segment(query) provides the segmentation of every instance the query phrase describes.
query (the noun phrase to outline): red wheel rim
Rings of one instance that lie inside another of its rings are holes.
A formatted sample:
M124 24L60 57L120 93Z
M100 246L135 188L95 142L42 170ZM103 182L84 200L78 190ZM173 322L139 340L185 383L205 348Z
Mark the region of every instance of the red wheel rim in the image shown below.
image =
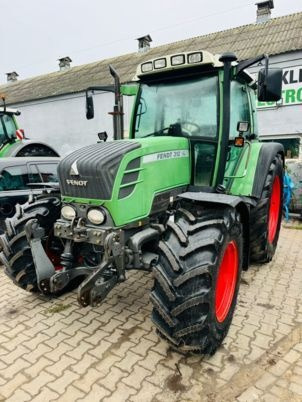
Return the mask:
M281 185L279 176L276 176L274 180L272 188L272 192L270 202L269 212L268 227L268 242L272 244L274 240L276 235L278 224L281 205Z
M216 289L215 306L216 318L218 322L223 322L227 316L229 311L231 307L234 296L236 285L238 270L239 259L238 256L238 249L235 241L231 241L228 245L226 249L219 269L218 274Z

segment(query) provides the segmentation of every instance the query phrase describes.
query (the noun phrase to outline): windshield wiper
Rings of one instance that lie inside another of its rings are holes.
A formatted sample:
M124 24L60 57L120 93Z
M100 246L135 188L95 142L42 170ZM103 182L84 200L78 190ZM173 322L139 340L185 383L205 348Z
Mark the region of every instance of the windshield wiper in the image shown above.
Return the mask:
M160 136L164 131L169 129L170 127L171 126L164 128L160 130L153 132L143 136L144 137L140 137L143 138L151 136Z

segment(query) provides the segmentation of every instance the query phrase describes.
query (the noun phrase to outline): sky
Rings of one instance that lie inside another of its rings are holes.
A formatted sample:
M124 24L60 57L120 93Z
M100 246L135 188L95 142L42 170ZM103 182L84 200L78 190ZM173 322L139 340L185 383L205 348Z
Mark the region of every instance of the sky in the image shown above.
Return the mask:
M136 38L150 33L153 40L152 47L188 38L255 22L256 18L256 0L148 0L114 0L0 0L0 35L1 39L0 66L0 84L6 83L6 72L17 71L20 80L58 70L58 58L68 56L73 60L73 66L87 63L123 54L138 51ZM272 11L272 18L302 11L302 0L274 0L275 7Z

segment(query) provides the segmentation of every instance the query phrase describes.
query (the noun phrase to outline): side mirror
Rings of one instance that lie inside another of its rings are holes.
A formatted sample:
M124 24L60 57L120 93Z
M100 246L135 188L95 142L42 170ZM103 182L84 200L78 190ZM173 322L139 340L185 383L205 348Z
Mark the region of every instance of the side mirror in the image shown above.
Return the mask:
M105 131L103 132L101 132L97 134L100 141L106 142L106 141L108 137L107 132Z
M263 102L276 101L280 100L282 92L282 69L268 69L264 68L259 70L258 77L258 100Z
M86 118L89 119L93 119L94 117L94 106L93 99L92 95L88 95L86 92Z

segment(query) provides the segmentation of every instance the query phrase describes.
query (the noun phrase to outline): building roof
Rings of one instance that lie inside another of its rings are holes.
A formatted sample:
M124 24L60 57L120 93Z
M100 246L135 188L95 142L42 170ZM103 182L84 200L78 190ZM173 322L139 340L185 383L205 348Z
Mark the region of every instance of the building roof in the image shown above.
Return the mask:
M265 22L245 25L230 29L188 39L152 48L144 53L132 53L83 65L73 67L66 71L59 71L15 82L0 86L0 92L6 94L7 105L56 96L81 92L91 85L107 85L112 83L112 78L109 73L108 65L112 64L119 73L123 82L129 81L134 77L137 65L143 61L168 54L193 50L207 50L215 55L227 51L233 51L241 61L265 53L274 55L302 49L302 12L271 19Z

